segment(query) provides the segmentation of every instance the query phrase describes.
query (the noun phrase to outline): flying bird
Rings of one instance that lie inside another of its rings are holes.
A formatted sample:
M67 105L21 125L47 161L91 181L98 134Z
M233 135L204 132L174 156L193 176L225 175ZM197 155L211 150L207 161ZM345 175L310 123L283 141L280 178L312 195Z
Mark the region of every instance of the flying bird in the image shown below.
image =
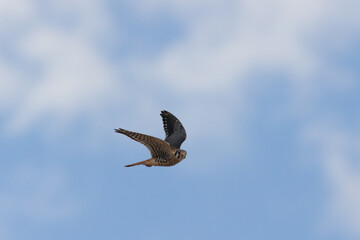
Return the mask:
M163 125L166 136L164 140L151 136L139 133L133 132L120 128L115 130L115 132L123 134L127 136L136 141L141 143L147 147L151 154L151 158L144 161L139 162L124 166L126 167L130 167L138 165L144 165L148 167L157 166L171 166L175 165L184 159L185 159L187 152L179 148L186 138L186 132L182 124L174 115L169 112L164 110L165 111L161 111L161 116L163 121Z

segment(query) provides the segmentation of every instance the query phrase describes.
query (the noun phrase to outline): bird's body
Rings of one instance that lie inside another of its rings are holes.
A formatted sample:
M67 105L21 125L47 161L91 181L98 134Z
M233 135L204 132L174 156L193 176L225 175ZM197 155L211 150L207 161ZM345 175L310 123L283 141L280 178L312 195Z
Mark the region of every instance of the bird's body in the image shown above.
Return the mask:
M166 137L164 141L158 138L143 134L129 131L121 128L115 130L115 132L123 134L145 145L149 150L151 154L151 158L147 160L128 165L124 167L129 167L139 165L144 165L148 167L155 166L171 166L175 165L181 161L186 157L186 151L179 148L186 137L186 133L181 123L175 116L170 113L166 111L162 111L161 114L163 120Z

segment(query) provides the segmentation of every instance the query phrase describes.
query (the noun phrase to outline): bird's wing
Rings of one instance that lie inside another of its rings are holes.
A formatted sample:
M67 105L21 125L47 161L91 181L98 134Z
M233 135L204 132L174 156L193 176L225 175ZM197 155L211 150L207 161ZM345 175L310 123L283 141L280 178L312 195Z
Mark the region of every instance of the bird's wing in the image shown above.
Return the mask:
M163 122L163 124L166 135L165 141L169 143L171 147L179 148L186 138L186 132L182 124L174 115L169 112L164 110L165 111L162 111L160 115L161 115Z
M123 134L129 137L134 140L143 144L149 149L152 158L170 159L171 157L171 150L170 145L166 142L158 138L147 135L129 131L119 128L120 129L115 129L115 132Z

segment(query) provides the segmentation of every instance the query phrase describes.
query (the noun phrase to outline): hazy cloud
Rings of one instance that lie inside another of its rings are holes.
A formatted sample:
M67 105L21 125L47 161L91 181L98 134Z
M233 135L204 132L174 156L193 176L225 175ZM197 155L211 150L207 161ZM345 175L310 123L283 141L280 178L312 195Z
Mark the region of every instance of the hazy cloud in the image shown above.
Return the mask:
M264 71L280 73L285 76L291 92L289 102L307 124L313 125L313 119L307 111L326 90L336 92L339 86L349 88L355 74L335 65L325 52L337 53L351 49L360 31L359 1L327 1L323 0L287 1L280 0L264 1L203 1L175 1L153 0L127 3L131 6L131 13L142 19L150 19L161 12L176 18L182 30L178 37L149 56L137 55L122 59L121 63L115 63L105 55L101 46L102 40L118 32L119 25L127 23L115 23L105 2L99 0L66 2L58 0L49 2L33 0L16 0L11 1L0 1L0 42L2 49L0 56L0 109L6 116L6 127L14 131L28 128L44 117L49 117L55 124L73 120L80 115L88 113L97 113L100 109L113 107L108 105L108 99L116 99L116 109L131 103L130 111L142 112L133 114L133 124L144 116L148 116L148 124L159 115L146 114L170 106L177 106L183 116L183 122L194 131L194 136L206 138L215 125L223 128L217 134L228 134L239 124L232 116L234 110L242 113L247 110L247 84L255 80L251 74ZM359 154L354 144L359 140L357 136L342 130L333 132L330 128L320 132L316 129L311 128L316 135L314 144L321 146L324 172L333 191L329 205L335 223L357 236L360 228L359 191L359 179L353 167L353 156ZM48 189L35 185L34 196L29 193L34 205L41 201ZM11 202L18 197L6 193L1 200L12 209ZM19 202L21 213L30 211L26 202ZM163 103L161 94L168 94L171 103ZM127 101L118 101L121 95L129 96ZM122 76L132 76L124 82ZM58 217L58 213L49 211L53 216ZM52 179L54 186L60 180ZM114 111L115 119L119 111ZM121 116L123 121L128 116Z
M14 131L18 131L30 126L40 118L46 116L55 118L59 123L87 111L92 111L102 105L102 100L112 93L115 75L110 63L103 57L96 41L107 32L111 26L103 7L99 1L87 1L85 5L83 1L74 1L65 4L61 1L53 1L49 3L35 1L13 1L0 5L0 14L7 18L6 29L0 29L0 34L4 36L4 43L13 57L9 59L5 54L0 56L0 70L2 74L0 85L3 86L0 106L4 108L11 106L12 110L7 127ZM6 38L12 39L6 43Z
M349 132L335 125L325 123L320 126L313 126L307 130L306 140L315 146L319 149L318 155L321 160L321 164L328 183L330 188L329 200L325 210L324 221L328 228L328 232L345 231L351 236L360 236L360 174L360 150L359 152L360 135L358 131Z

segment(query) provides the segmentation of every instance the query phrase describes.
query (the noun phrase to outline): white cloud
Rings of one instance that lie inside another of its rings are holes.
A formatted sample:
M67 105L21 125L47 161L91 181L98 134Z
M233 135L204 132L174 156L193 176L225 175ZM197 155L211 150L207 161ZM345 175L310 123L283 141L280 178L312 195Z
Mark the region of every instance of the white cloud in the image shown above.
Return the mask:
M106 32L110 37L112 32L108 32L111 26L108 16L101 1L73 1L66 4L62 1L43 2L34 0L24 1L2 1L0 5L0 15L6 16L8 28L0 29L0 35L4 36L3 41L11 40L6 43L9 52L15 55L16 61L12 61L5 55L0 55L0 71L2 75L0 82L2 95L0 99L0 107L9 110L10 116L6 126L9 131L20 131L30 126L43 117L51 117L54 121L61 123L87 112L94 111L99 108L109 95L113 95L113 89L118 86L115 80L115 70L102 54L97 44L98 40L104 38Z
M106 8L106 2L98 0L91 0L85 1L81 0L67 1L56 0L44 3L44 2L39 3L46 8L42 11L47 11L54 15L58 19L64 23L68 23L67 27L71 29L77 34L87 38L82 40L89 41L100 38L105 35L110 36L114 32L116 32L115 27L112 23L110 19L109 14Z
M112 89L113 77L111 74L111 70L104 60L97 54L95 49L83 38L76 36L68 36L50 29L39 29L26 38L22 47L22 52L27 58L40 63L42 69L38 79L27 89L27 93L23 96L23 102L19 105L12 123L12 127L21 129L32 124L34 120L44 115L52 115L59 119L78 114L82 111L91 111L92 108L97 108L101 101Z
M321 159L325 177L330 189L329 195L330 199L325 210L325 219L324 221L328 228L328 232L340 231L348 234L353 237L360 237L360 149L360 133L355 131L351 133L328 124L321 124L321 126L313 126L307 130L306 141L311 143L319 149L319 158Z
M225 92L240 83L250 82L249 74L270 69L287 74L297 93L311 89L313 78L321 72L327 72L329 68L327 60L314 50L314 46L309 43L309 38L315 33L325 35L332 30L323 27L329 22L337 22L339 26L352 25L359 16L352 10L347 17L338 14L334 9L345 9L352 3L357 6L356 1L331 2L321 0L289 2L280 0L266 1L194 1L190 4L185 1L168 1L158 0L138 2L129 2L133 8L131 12L141 18L150 18L161 11L174 16L182 27L182 35L167 46L150 57L139 56L122 61L124 67L120 71L114 69L119 67L106 58L99 47L99 39L118 31L119 25L112 22L106 4L100 0L66 2L57 0L48 2L17 0L0 4L0 12L8 17L7 25L25 30L13 37L12 49L27 66L15 75L15 67L9 66L5 57L0 56L0 70L5 69L9 78L0 81L10 91L2 90L16 96L17 102L9 124L12 129L23 129L31 125L44 116L50 116L54 119L70 119L105 103L104 99L112 97L116 98L134 89L130 84L114 80L120 76L134 76L140 85L151 80L150 88L156 89L160 87L177 98L191 92L209 99L214 92ZM144 99L152 104L161 105L154 100L147 99L146 94L139 94L140 102ZM13 79L21 89L13 91L8 79ZM2 97L0 105L9 107L9 101ZM38 69L29 76L27 68ZM196 98L184 98L191 105ZM241 91L246 91L246 84L242 84ZM115 88L123 92L114 93ZM228 109L235 107L228 104ZM8 29L1 33L9 33ZM123 104L117 100L118 105Z
M103 55L98 40L115 33L121 24L112 22L103 0L48 1L25 0L0 1L0 44L7 36L11 40L8 46L18 62L10 61L6 55L0 55L0 109L9 113L8 125L13 131L28 128L45 116L55 121L70 121L81 114L99 111L112 98L116 99L125 94L129 97L128 101L116 101L116 109L131 102L133 111L142 112L131 115L140 116L133 124L164 105L153 92L169 92L174 99L181 99L181 112L188 127L194 129L194 134L205 136L215 126L221 126L224 133L238 124L230 117L234 109L246 109L246 84L250 81L249 74L268 69L286 74L288 81L293 85L292 94L301 97L293 103L298 108L309 109L308 96L321 96L324 87L329 87L329 77L333 78L333 91L344 84L344 76L351 81L353 74L341 71L328 62L328 57L317 51L317 46L322 45L342 51L352 46L353 36L360 33L360 4L357 0L339 1L312 0L298 1L275 0L267 1L226 1L214 0L176 1L154 0L129 2L133 8L131 14L137 14L140 19L152 18L161 11L175 17L181 27L182 35L151 56L139 56L123 60L125 68L115 71L115 65ZM345 142L329 142L329 139L342 139L336 134L320 133L318 141L323 147L324 166L327 178L334 191L331 208L337 223L347 225L348 230L358 234L359 224L359 180L346 153L357 151L348 149L357 138L344 136ZM135 77L137 87L117 79L119 75ZM304 111L301 117L311 122L311 117ZM236 94L245 97L233 99ZM234 94L238 83L241 87ZM315 81L318 76L327 76ZM121 116L122 120L129 116Z
M9 22L15 23L19 23L24 20L25 20L32 14L33 10L33 5L31 0L16 0L12 1L2 0L0 2L0 16L1 14L0 23L0 29L3 29L9 27Z
M19 87L20 83L18 75L16 73L15 69L11 69L11 67L6 64L7 63L3 61L1 62L0 63L0 74L1 78L0 83L0 109L8 108L10 104L11 103L15 101L16 101L15 96L19 94Z
M360 17L354 10L345 11L349 8L359 8L358 1L336 1L330 2L321 0L313 1L284 1L280 0L266 1L192 1L190 5L185 1L174 1L152 0L139 4L134 3L132 7L138 11L140 17L149 18L160 12L165 12L176 17L182 25L183 34L171 44L158 53L156 58L150 58L149 62L142 62L137 66L148 67L141 74L147 77L151 76L160 84L164 84L170 89L177 89L173 92L195 92L199 94L210 94L221 89L230 89L240 82L248 82L250 73L272 70L286 75L290 83L294 85L295 95L300 93L302 98L310 97L302 94L312 94L315 86L314 81L320 75L330 72L335 73L340 72L328 63L328 56L323 55L317 47L324 45L334 48L349 41L345 36L348 32L360 32L356 27ZM341 75L335 82L341 84ZM326 83L327 79L321 79L322 83ZM337 27L332 28L335 22Z
M150 63L150 69L155 69L155 73L164 84L169 83L179 89L199 91L216 91L220 88L228 88L240 81L245 81L247 74L269 66L289 73L293 76L306 75L317 67L318 60L306 44L306 37L320 25L323 20L322 15L322 8L325 3L321 1L305 1L297 4L293 2L289 3L285 1L226 1L215 1L209 2L197 1L191 6L184 5L183 1L177 1L169 3L165 1L150 1L153 5L153 11L166 9L178 16L186 27L185 34L173 44L166 49L155 62L154 66Z

